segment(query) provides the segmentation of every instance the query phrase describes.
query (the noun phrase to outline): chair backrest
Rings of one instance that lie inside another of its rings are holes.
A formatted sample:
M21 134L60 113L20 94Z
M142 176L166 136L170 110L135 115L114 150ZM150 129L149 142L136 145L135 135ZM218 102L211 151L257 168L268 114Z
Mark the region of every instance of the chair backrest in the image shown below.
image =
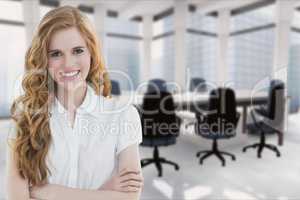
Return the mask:
M163 91L164 92L168 92L166 81L162 79L160 79L156 78L158 79L153 79L148 82L147 93L151 93Z
M284 83L280 80L276 80L276 79L271 81L269 90L268 101L267 109L268 117L269 119L274 120L276 116L276 112L282 109L280 108L283 107L284 107Z
M160 92L152 92L144 94L143 103L141 109L141 116L143 133L143 137L161 137L173 135L178 136L179 132L180 124L180 119L176 116L175 111L175 107L173 98L171 93L162 91Z
M206 121L212 131L217 132L224 132L228 130L226 130L229 126L235 129L237 125L238 120L237 115L237 108L235 94L233 90L229 88L219 88L211 91L209 99L208 113Z
M121 95L121 91L119 82L115 80L111 80L111 94L114 95Z
M207 90L206 82L205 79L201 78L192 78L190 82L190 86L189 90L191 91L202 92L206 92Z

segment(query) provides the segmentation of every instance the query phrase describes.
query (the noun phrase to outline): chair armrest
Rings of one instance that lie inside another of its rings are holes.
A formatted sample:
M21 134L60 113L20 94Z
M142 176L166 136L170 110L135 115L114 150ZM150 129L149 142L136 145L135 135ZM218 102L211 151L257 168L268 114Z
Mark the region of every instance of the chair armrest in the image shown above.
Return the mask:
M255 109L256 113L257 113L262 116L268 118L268 112L264 106L260 106L259 109Z

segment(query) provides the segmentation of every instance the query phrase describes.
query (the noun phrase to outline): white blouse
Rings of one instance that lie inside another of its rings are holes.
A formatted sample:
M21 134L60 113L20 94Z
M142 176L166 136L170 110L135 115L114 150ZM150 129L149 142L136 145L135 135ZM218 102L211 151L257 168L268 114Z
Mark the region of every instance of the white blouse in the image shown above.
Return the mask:
M117 157L119 153L127 147L133 144L140 144L142 141L142 134L140 117L135 107L128 102L122 103L115 98L106 98L102 96L97 96L89 85L83 103L77 109L73 128L71 127L67 118L67 112L57 99L53 105L51 111L50 125L52 140L47 159L47 163L50 170L49 181L50 184L57 184L69 187L84 189L97 189L110 178L118 166L118 162Z

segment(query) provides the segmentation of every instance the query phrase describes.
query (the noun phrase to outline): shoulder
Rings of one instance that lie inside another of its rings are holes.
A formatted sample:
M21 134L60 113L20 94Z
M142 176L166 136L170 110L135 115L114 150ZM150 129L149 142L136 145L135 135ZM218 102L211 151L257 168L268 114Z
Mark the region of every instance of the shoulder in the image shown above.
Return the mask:
M130 104L132 105L129 105L121 112L120 117L125 120L136 120L140 118L139 113L137 109L134 105Z

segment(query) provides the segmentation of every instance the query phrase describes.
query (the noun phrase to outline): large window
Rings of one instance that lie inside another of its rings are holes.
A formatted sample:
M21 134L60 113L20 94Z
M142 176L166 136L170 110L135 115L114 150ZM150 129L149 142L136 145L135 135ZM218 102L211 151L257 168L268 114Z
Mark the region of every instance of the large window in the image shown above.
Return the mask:
M15 21L22 22L24 21L23 14L22 2L7 0L1 0L0 3L0 19L5 20Z
M138 36L140 35L140 23L135 22L116 18L108 18L106 24L108 25L107 30L110 35L106 38L107 58L106 62L107 68L111 71L110 75L112 79L119 81L122 90L127 90L136 89L139 83L140 65L140 58L141 46L142 40L139 40Z
M154 35L154 37L157 36L163 36L158 38L157 38L153 41L152 46L152 60L151 73L151 77L156 78L161 78L167 81L174 81L174 70L175 66L174 59L175 53L174 48L174 17L175 16L171 15L166 17L155 22L154 23L153 31ZM167 34L165 35L162 34Z
M186 41L187 45L187 55L186 59L188 74L188 78L192 78L197 77L203 78L207 81L213 82L216 81L216 64L217 66L216 57L216 51L217 53L216 47L217 43L216 28L216 17L210 16L204 16L196 12L189 14L188 23L188 29Z
M262 26L274 23L275 13L275 5L268 5L270 6L266 6L250 11L240 14L238 14L231 18L231 23L230 28L231 32L235 31L239 31L243 30Z
M295 10L292 24L292 28L297 28L291 32L290 49L290 53L288 71L288 95L291 97L290 102L290 112L296 112L299 110L300 104L300 87L299 89L300 81L300 32L296 30L300 28L300 24L299 22L300 16L300 12L297 10Z
M231 24L232 22L232 35L230 39L229 49L228 53L229 59L229 76L231 81L233 81L233 86L237 89L251 89L260 81L266 78L270 78L272 71L273 56L275 35L274 30L275 30L274 26L267 26L274 21L274 17L272 13L274 13L274 6L268 6L262 8L237 15L232 17ZM266 26L263 29L258 27Z
M0 112L0 116L5 117L9 116L9 108L14 98L17 96L15 87L19 86L18 81L20 80L23 73L24 66L25 46L25 31L23 26L19 26L3 25L0 24L0 38L1 48L3 52L0 55Z
M1 46L0 63L0 117L9 117L9 110L12 103L14 99L18 94L15 89L18 85L18 81L20 80L23 73L24 66L25 46L25 31L24 26L22 26L23 20L24 22L23 15L22 2L3 0L0 3L0 42Z

